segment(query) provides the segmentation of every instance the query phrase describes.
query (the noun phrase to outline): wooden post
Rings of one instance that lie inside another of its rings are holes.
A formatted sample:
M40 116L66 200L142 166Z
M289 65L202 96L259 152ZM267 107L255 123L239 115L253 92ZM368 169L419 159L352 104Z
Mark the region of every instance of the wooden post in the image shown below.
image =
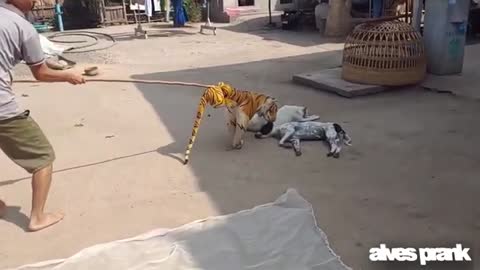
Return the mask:
M170 21L170 16L169 18L171 6L170 4L170 0L165 0L165 8L166 12L165 17L165 22L169 23Z
M268 4L269 20L269 25L273 24L272 23L272 19L271 4L271 0L268 0Z
M423 10L423 5L422 0L413 0L412 15L412 26L413 26L415 30L420 31L421 25L422 16Z
M126 3L125 0L122 0L123 10L123 16L126 24L127 23L128 25L127 11L126 7Z
M104 0L100 0L98 3L99 10L100 14L99 13L100 17L100 21L102 25L103 24L105 23L105 4Z

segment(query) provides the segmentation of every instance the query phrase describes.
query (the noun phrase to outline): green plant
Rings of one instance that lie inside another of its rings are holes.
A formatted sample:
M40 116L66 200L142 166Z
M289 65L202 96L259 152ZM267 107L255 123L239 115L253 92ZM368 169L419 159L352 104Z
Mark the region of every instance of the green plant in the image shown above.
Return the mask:
M195 0L184 0L184 5L189 21L194 23L199 22L201 22L202 18L202 12L201 5Z

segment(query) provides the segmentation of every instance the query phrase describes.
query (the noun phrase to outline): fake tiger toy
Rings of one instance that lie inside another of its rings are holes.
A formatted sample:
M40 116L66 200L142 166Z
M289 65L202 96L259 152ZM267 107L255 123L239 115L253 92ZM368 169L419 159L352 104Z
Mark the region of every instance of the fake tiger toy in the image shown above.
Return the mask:
M185 154L184 164L188 163L191 150L195 141L206 106L209 104L214 108L218 108L225 107L227 115L227 126L229 133L233 138L232 145L233 149L241 149L243 145L243 137L247 129L250 119L256 114L260 117L264 118L267 122L275 122L278 108L277 100L270 96L264 94L247 91L238 90L227 84L221 82L216 86L212 86L206 89L200 100L190 139Z

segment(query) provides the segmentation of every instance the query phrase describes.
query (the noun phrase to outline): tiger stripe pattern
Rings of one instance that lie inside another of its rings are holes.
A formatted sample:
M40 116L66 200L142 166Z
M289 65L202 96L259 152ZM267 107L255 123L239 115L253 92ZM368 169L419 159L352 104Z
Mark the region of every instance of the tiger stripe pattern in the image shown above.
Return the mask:
M270 122L276 121L276 115L278 106L275 99L266 95L249 91L245 91L237 90L229 85L222 82L217 85L207 88L201 98L197 109L197 113L194 122L192 131L185 154L184 165L189 162L190 153L197 136L200 125L207 105L217 108L226 107L231 118L226 122L233 136L233 147L239 149L243 143L243 136L248 125L248 121L256 114Z

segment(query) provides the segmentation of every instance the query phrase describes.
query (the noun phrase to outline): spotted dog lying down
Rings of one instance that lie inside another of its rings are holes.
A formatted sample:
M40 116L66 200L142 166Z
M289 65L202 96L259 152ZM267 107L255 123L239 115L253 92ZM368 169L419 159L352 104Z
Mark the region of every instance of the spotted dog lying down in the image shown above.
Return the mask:
M342 144L343 143L350 146L352 141L348 135L338 123L324 122L306 121L308 122L289 122L276 127L271 123L267 124L262 127L261 131L255 134L255 137L259 139L263 138L272 137L279 139L279 146L288 148L292 148L297 156L302 155L300 144L300 140L320 140L327 141L330 146L330 150L327 156L330 157L339 158Z

